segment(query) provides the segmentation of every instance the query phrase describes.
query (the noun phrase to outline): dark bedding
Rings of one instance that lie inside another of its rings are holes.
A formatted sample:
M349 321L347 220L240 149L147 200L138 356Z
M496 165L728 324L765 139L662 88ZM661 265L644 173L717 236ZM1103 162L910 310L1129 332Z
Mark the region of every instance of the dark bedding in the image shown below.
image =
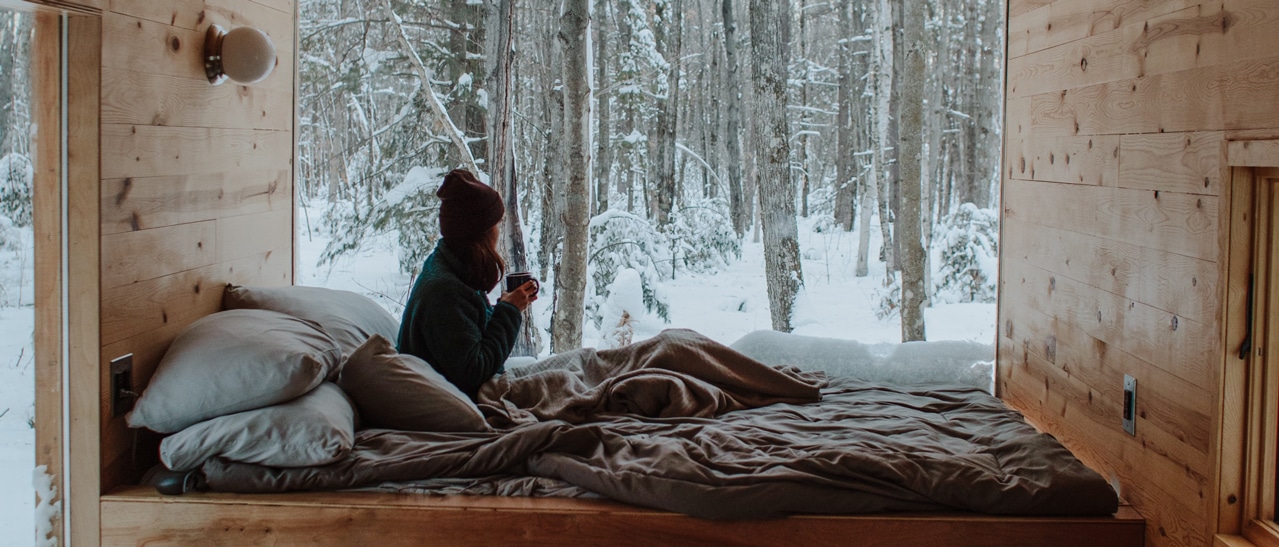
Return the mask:
M343 489L422 479L509 476L539 477L561 481L620 501L707 518L730 519L775 517L798 513L840 514L891 511L961 510L1010 515L1096 515L1116 512L1118 496L1103 478L1080 463L1051 436L1037 432L998 400L976 388L891 386L843 378L826 380L819 375L766 366L690 331L668 331L653 339L618 350L569 352L491 381L480 391L480 406L495 431L480 433L428 433L370 429L359 432L349 457L321 468L272 468L211 459L202 467L211 488L222 491L257 492Z

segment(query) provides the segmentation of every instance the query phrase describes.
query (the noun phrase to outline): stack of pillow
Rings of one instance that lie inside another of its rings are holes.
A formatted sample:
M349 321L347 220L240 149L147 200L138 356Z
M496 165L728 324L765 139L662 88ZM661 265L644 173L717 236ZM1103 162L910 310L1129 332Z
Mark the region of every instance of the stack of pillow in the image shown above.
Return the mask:
M418 431L485 431L489 429L475 404L424 361L395 351L398 322L384 309L367 297L349 291L297 286L272 288L228 286L222 300L225 310L194 321L174 340L127 419L129 426L169 434L160 445L161 462L172 471L197 469L210 457L277 467L303 467L329 464L346 456L353 447L357 426Z

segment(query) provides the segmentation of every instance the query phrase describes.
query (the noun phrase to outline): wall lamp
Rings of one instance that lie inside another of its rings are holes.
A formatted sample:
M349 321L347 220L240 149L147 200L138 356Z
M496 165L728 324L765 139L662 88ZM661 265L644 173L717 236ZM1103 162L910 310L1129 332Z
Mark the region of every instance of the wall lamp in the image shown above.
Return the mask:
M276 52L273 44L267 34L260 30L250 27L238 27L228 32L218 25L211 25L207 31L203 50L206 74L211 84L218 85L224 82L229 78L242 84L251 84L261 81L270 75L276 63Z

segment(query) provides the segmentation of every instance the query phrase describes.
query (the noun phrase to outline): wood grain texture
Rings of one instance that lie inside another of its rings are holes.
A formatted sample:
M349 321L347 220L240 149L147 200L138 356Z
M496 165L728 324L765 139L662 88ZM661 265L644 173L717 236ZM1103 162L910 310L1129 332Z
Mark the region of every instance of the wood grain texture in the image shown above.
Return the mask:
M278 253L282 255L281 259L291 261L291 246L293 242L293 210L284 210L221 219L217 220L217 234L216 259L220 264L247 257Z
M63 466L63 437L62 266L62 241L61 137L59 131L45 130L37 131L32 143L34 168L32 190L34 249L34 310L35 466L44 466L56 492L65 493ZM54 13L42 12L34 15L34 33L32 39L32 97L60 97L60 19ZM32 123L38 128L60 128L61 101L32 109ZM55 546L63 545L63 522L60 514L50 520Z
M1239 348L1247 333L1246 311L1250 294L1248 288L1251 269L1253 226L1251 215L1252 205L1253 169L1233 167L1228 183L1223 186L1223 218L1229 219L1228 230L1223 231L1223 248L1228 250L1228 259L1221 264L1223 278L1229 280L1218 289L1223 305L1223 342L1226 350L1222 356L1222 380L1218 400L1222 426L1219 436L1220 455L1217 466L1220 482L1217 499L1216 526L1218 533L1239 534L1242 530L1242 497L1244 490L1244 466L1247 443L1245 410L1247 383L1245 360L1239 357Z
M1024 139L1009 142L1006 152L1009 162L1007 175L1011 178L1052 182L1084 184L1106 186L1116 186L1119 178L1119 136L1097 136L1093 137L1063 137Z
M1028 54L1122 28L1127 23L1138 23L1197 5L1196 0L1058 0L1034 9L1027 10L1021 6L1022 2L1015 0L1009 2L1008 56L1010 60Z
M1217 310L1214 304L1218 288L1218 264L1158 249L1142 247L1121 241L1010 219L1005 219L1001 245L1017 250L1006 254L1004 258L1016 258L1034 266L1153 307L1157 309L1203 323L1211 323Z
M1270 108L1270 104L1279 94L1279 56L1239 61L1151 76L1146 76L1030 96L1031 104L1030 131L1036 135L1049 136L1122 134L1260 129L1279 127L1279 110Z
M99 427L101 382L97 372L100 343L100 250L99 163L101 148L98 130L100 111L99 91L101 86L98 69L103 34L100 19L93 17L68 18L68 81L66 146L68 151L67 176L67 288L68 376L66 397L69 464L64 503L64 515L70 515L69 545L93 544L99 533L100 518L99 499L101 481Z
M1115 30L1084 38L1055 47L1012 59L1008 61L1007 92L1009 97L1019 97L1109 82L1139 76L1136 65L1136 53L1130 51L1123 29Z
M1225 149L1224 133L1218 132L1197 132L1148 135L1126 135L1121 138L1122 157L1119 166L1118 180L1120 187L1215 196L1219 194L1223 170L1222 160Z
M1009 60L1008 93L1011 98L1174 72L1272 56L1279 46L1279 37L1272 30L1279 21L1279 13L1267 7L1266 0L1229 0L1224 2L1194 4L1157 17L1131 19L1124 26L1014 58Z
M291 170L292 133L285 131L270 131L247 129L230 129L111 125L103 125L102 177L106 179L185 175L207 175L217 173L233 173L242 174L264 171Z
M210 86L207 80L199 80L122 69L103 72L102 122L108 124L262 129L286 131L292 128L293 97L291 92L268 88L233 85Z
M567 542L588 545L847 545L851 538L865 546L942 544L959 546L1012 545L1045 546L1058 545L1141 546L1143 521L1126 507L1114 516L1102 518L1017 518L964 514L914 514L832 517L810 516L762 521L716 522L596 500L546 499L507 500L460 496L433 497L372 494L343 495L333 499L333 494L277 495L258 502L258 496L220 496L204 495L163 498L145 490L132 489L104 497L103 509L113 523L104 529L103 545L236 545L261 544L356 545L562 545Z
M1153 191L1074 185L1010 179L1005 181L1003 217L1121 241L1215 262L1219 253L1217 237L1217 197Z
M1279 140L1233 140L1228 143L1227 159L1229 165L1233 167L1279 167Z
M111 11L170 26L192 30L203 30L210 24L220 24L228 29L241 26L252 26L266 31L279 50L281 40L288 39L289 44L285 49L291 49L292 30L284 31L292 23L293 0L170 0L166 2L157 2L146 0L111 0Z
M103 260L101 267L103 287L108 289L211 265L216 260L216 222L208 221L133 232L126 232L102 236Z
M167 176L105 180L102 192L103 234L111 234L169 226L240 215L291 209L292 205L292 183L290 170L253 173L220 173L207 175Z
M1213 393L1201 386L1213 384L1198 378L1186 379L1182 375L1200 376L1205 374L1163 361L1151 361L1139 353L1152 336L1144 332L1129 332L1148 329L1148 317L1122 305L1123 299L1102 291L1090 291L1087 287L1020 264L1012 264L1007 270L1008 295L1023 302L1026 310L1005 319L1004 329L1017 339L1031 341L1035 352L1045 360L1078 377L1093 392L1104 395L1095 405L1106 405L1114 412L1098 415L1119 424L1122 380L1125 371L1140 379L1142 390L1139 410L1148 411L1146 418L1181 442L1203 454L1209 451L1211 431L1208 417L1213 411Z

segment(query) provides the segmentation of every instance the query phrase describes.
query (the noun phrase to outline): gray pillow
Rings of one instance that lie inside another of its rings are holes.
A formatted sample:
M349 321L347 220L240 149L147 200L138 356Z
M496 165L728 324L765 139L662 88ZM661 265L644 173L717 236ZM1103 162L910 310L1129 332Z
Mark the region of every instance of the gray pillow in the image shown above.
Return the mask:
M375 333L394 340L398 337L398 321L384 308L366 296L348 291L315 287L295 286L273 287L252 287L228 285L223 297L224 309L265 309L283 313L319 324L337 343L345 355L349 355Z
M145 427L161 433L177 432L203 420L289 401L310 391L341 366L341 352L332 339L315 324L285 314L264 310L231 310L208 315L189 325L171 344L134 408L126 417L129 427Z
M353 400L364 424L369 427L414 431L443 432L463 432L486 431L490 429L477 407L467 396L424 361L412 355L397 353L393 344L385 337L375 335L353 353L345 363L338 384Z
M314 390L289 402L219 417L198 423L164 439L160 446L160 459L170 470L183 471L198 468L208 458L218 456L234 461L277 467L300 467L324 465L345 457L352 447L355 427L355 415L351 402L337 385L325 382Z

